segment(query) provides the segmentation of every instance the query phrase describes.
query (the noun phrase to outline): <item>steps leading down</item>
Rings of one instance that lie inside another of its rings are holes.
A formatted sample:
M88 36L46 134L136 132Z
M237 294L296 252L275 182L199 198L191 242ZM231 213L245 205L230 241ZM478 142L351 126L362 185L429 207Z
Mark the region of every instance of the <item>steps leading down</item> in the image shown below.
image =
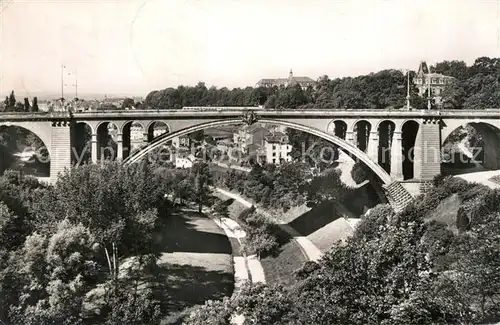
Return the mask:
M404 187L399 181L395 181L385 187L387 194L388 201L396 212L401 212L406 206L409 203L413 200L412 196Z

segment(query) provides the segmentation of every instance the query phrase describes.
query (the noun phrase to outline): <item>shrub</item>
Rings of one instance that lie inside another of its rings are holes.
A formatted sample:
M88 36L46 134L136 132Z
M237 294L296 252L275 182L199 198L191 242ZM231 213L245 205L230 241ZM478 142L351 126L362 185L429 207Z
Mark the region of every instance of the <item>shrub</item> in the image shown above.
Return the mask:
M356 162L353 166L352 170L351 171L351 176L353 180L354 180L356 184L359 184L363 182L367 179L367 173L364 168L363 164L360 162Z

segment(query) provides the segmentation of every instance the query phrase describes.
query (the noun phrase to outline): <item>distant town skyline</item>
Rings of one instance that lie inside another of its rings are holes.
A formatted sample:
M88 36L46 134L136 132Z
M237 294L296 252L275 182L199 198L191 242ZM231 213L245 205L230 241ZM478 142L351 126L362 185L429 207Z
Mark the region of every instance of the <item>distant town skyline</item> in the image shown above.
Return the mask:
M444 0L440 1L382 0L352 0L348 1L312 0L239 1L223 0L205 1L181 0L54 2L12 0L1 2L0 39L0 95L4 97L14 90L18 96L58 96L61 91L61 65L66 65L64 93L69 97L74 97L74 73L78 70L78 92L80 98L92 94L99 96L146 96L150 91L181 85L194 85L201 80L210 86L234 88L252 86L262 78L286 78L290 69L297 75L315 78L325 74L333 78L366 74L384 69L417 69L421 60L431 63L444 60L462 60L471 65L475 58L483 56L498 57L500 53L500 1Z

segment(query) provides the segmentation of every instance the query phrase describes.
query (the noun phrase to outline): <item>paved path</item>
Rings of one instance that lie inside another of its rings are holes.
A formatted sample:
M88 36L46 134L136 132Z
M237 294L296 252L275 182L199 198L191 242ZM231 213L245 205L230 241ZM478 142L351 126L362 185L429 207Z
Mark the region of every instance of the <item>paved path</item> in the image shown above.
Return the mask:
M303 236L290 226L281 222L277 220L261 209L257 209L259 212L264 214L271 219L276 222L281 229L293 237L293 238L301 248L302 251L309 260L313 261L317 261L322 257L322 253L307 237ZM218 192L235 200L247 207L253 206L253 204L248 201L244 199L240 196L220 188L215 188Z
M234 256L235 282L235 288L239 289L249 278L254 283L260 282L262 283L266 283L264 272L260 261L253 255L249 256ZM218 226L224 230L228 238L236 238L241 246L241 238L247 236L245 232L237 222L229 218L221 218L221 220L214 218L213 220Z
M500 188L500 184L498 184L489 180L492 176L500 175L500 170L497 170L493 171L486 171L471 173L457 175L454 177L459 177L469 182L474 182L482 184L491 188L494 189Z
M262 283L266 283L264 272L263 268L259 260L255 255L247 256L236 256L236 254L233 255L234 266L235 288L233 293L233 297L238 295L243 285L250 279L253 283L261 282ZM241 247L241 238L245 237L246 233L237 222L229 218L213 218L213 220L218 226L224 230L228 238L236 238ZM238 325L243 325L245 320L244 316L240 314L234 314L231 318L231 324Z

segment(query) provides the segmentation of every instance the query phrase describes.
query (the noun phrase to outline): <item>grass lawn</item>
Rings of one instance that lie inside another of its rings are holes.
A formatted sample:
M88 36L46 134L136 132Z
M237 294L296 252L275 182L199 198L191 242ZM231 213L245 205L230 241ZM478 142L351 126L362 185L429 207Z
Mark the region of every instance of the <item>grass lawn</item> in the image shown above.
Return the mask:
M426 221L431 221L433 220L439 223L447 225L450 230L454 232L458 231L456 227L456 219L459 208L462 202L457 194L452 194L451 196L441 201L439 205L432 211L426 219Z
M185 208L179 211L168 218L162 228L155 233L155 241L162 253L157 263L160 268L160 275L161 291L163 296L164 307L170 312L162 324L179 324L180 318L185 309L203 303L207 300L221 299L232 294L234 286L233 263L231 253L231 244L223 231L209 218L199 214L194 210Z

